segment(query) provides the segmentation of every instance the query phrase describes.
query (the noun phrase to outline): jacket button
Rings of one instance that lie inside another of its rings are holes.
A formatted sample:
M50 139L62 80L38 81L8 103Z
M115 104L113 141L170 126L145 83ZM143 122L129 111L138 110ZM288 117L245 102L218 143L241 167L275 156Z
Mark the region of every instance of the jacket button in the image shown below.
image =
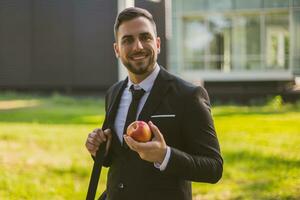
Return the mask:
M119 189L123 189L124 188L124 184L123 183L119 183L118 186Z

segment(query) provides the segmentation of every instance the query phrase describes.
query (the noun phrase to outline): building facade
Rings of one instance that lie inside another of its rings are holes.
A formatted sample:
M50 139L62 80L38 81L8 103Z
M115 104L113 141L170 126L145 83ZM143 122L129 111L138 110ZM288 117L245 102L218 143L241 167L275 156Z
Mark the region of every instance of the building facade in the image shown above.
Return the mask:
M116 16L118 12L126 7L137 6L146 8L152 12L157 20L158 31L163 43L165 43L164 31L164 1L124 0L71 0L45 0L41 1L33 0L7 0L5 1L0 1L0 90L22 90L65 91L69 92L76 91L98 91L103 92L114 83L126 76L126 70L116 59L113 47L114 39L113 27ZM164 44L158 61L163 65L166 66L166 50Z
M279 94L287 91L297 75L300 76L300 0L126 0L81 0L72 1L62 0L46 0L42 1L28 0L8 0L0 2L0 90L22 89L31 90L67 90L104 91L111 85L126 76L126 71L124 67L115 57L113 47L113 26L115 17L119 11L127 7L136 6L148 9L153 14L158 26L158 34L161 38L162 48L157 61L170 71L187 80L195 83L204 84L212 97L251 94Z
M172 15L171 19L172 23L171 37L169 39L168 65L170 70L191 81L202 81L206 82L227 81L280 81L293 80L295 75L300 73L300 0L192 0L172 0Z
M117 13L117 1L90 0L86 1L46 0L41 1L29 0L8 0L6 1L0 1L0 89L12 90L16 89L25 90L60 90L64 91L81 90L105 90L112 84L117 81L118 74L117 67L117 61L115 58L112 44L114 40L113 35L113 25L115 16Z

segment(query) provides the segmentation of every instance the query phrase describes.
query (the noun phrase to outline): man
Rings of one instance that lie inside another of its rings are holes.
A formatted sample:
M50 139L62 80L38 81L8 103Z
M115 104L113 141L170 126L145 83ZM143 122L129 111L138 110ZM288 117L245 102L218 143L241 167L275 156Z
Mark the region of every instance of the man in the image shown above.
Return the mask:
M157 64L157 56L160 51L160 39L157 35L155 22L149 12L140 8L127 8L118 15L114 26L115 34L114 49L117 57L122 61L128 72L128 78L112 86L108 91L106 97L106 115L102 129L96 129L87 137L86 148L94 157L100 144L107 141L107 149L104 166L109 167L107 182L107 200L192 200L191 181L215 183L222 177L223 163L210 109L209 98L206 91L201 87L196 87L169 73ZM132 111L131 105L135 98L133 93L138 90L143 91L137 107L136 119L148 122L153 134L153 139L145 143L141 143L124 134L128 124L128 117Z

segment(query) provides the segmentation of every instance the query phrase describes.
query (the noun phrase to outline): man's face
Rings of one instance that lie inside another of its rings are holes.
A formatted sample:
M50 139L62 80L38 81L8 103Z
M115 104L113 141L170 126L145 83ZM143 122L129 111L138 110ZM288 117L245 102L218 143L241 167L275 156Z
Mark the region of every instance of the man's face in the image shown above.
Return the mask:
M160 50L160 38L156 36L153 26L147 18L139 17L128 21L123 22L119 27L117 34L117 40L114 46L116 56L120 58L125 67L132 73L136 75L147 75L151 73L154 67L157 60L157 55Z

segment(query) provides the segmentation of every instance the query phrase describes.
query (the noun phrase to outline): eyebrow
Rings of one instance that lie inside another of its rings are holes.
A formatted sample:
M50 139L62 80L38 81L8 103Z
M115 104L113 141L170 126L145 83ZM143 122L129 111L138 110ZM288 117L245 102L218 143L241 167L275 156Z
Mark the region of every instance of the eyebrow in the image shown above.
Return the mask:
M123 40L124 39L133 37L133 35L125 35L120 39ZM151 35L152 36L150 32L143 32L138 35L140 35L144 36L147 35Z
M140 35L151 35L150 32L142 32L144 33L140 33Z
M125 35L123 36L122 36L121 40L128 38L132 38L134 36L130 35Z

